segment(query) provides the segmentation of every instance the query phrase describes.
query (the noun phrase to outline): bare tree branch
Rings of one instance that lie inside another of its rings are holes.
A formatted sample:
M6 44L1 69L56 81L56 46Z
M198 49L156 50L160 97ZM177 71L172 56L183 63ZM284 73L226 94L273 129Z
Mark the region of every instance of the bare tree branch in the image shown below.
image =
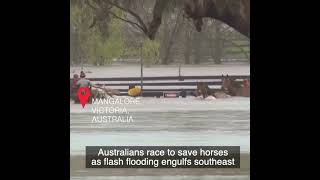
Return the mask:
M162 14L165 8L169 1L167 0L156 0L156 2L153 9L153 19L150 24L148 30L148 36L152 41L155 37L155 35L159 28L161 24L162 16Z
M137 23L131 21L120 17L116 15L116 14L111 11L109 12L107 13L109 13L116 18L128 23L132 25L134 26L132 27L136 27L141 30L144 31L142 27Z
M116 7L128 13L134 17L135 17L135 18L138 22L139 23L141 28L142 28L143 32L147 33L148 31L148 30L145 24L140 17L140 16L131 10L126 8L122 7L119 5L108 0L104 1L104 2Z
M99 9L98 8L92 5L89 0L85 0L85 4L86 4L90 7L95 10Z
M107 11L104 7L104 12L109 13L114 17L130 24L142 30L142 31L149 39L154 40L155 38L156 33L158 30L161 24L162 14L169 1L170 0L156 0L153 10L153 14L152 21L150 22L148 28L146 24L147 23L144 23L141 17L136 13L131 10L131 9L120 6L119 4L111 0L91 0L94 2L101 5L106 4L110 5L107 9L110 11ZM134 22L127 19L129 18L123 18L118 16L113 12L109 9L112 7L115 7L134 17L137 22ZM97 8L94 6L87 0L86 3L87 4L92 8L97 10L101 10L101 8ZM98 20L99 19L94 19L94 21L90 27L94 26Z
M222 21L249 38L250 38L250 0L238 0L236 1L232 0L228 1L224 0L185 0L185 11L186 15L192 18L195 23L197 31L201 31L202 22L202 18L208 17Z

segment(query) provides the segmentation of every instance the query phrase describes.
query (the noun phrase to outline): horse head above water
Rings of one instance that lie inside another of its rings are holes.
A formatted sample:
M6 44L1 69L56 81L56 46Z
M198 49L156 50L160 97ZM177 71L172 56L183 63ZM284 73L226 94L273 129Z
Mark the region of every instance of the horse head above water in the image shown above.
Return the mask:
M250 80L248 79L244 79L241 83L240 81L236 81L236 79L232 77L229 77L227 73L227 76L222 75L222 81L221 90L226 93L232 96L239 96L250 97Z
M245 97L250 97L250 80L249 79L245 79L244 81L243 79L243 84L242 95Z
M221 90L226 93L229 94L229 90L231 86L231 80L228 75L228 73L226 76L222 75L221 80L222 81Z
M208 83L202 82L197 82L196 96L201 96L202 94L203 98L209 97L207 96L211 95L210 89L207 84Z

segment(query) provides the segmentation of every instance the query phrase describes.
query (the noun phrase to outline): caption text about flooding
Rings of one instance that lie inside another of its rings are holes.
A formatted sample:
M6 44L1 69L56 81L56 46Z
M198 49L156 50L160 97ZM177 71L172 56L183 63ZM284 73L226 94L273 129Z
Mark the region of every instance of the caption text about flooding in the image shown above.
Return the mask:
M86 167L89 168L240 168L240 146L86 146Z

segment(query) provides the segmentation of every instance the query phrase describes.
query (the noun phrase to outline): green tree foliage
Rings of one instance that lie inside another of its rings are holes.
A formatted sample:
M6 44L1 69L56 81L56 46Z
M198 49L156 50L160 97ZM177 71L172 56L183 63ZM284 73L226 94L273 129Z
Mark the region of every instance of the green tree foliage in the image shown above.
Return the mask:
M120 57L123 49L123 42L122 31L121 31L123 23L122 21L115 19L110 19L110 22L108 22L108 29L102 29L97 26L90 28L94 14L93 10L87 6L73 5L71 8L71 25L75 33L73 37L76 38L78 43L71 43L71 46L77 46L78 48L70 48L73 49L80 49L80 51L72 52L74 58L89 57L89 63L92 63L96 65L111 64L113 59ZM105 31L109 32L107 37L105 37ZM120 17L121 13L119 10L118 14Z
M167 1L168 4L162 13L161 25L156 36L151 39L147 32L143 31L144 27L139 27L143 25L148 28L154 15L152 10L154 7L155 2L161 2L158 0L154 1L138 0L109 1L71 0L71 22L70 26L71 56L71 64L80 64L83 60L87 63L98 65L104 65L111 64L114 59L120 58L130 62L137 62L140 58L141 52L145 65L158 64L167 64L180 62L184 61L186 64L195 63L205 63L210 62L218 64L225 60L232 59L250 60L250 39L237 32L232 28L221 22L214 20L203 20L202 30L201 33L197 32L192 21L186 18L182 15L183 11L184 0Z
M117 20L112 20L109 25L109 32L110 30L109 37L104 40L101 36L103 35L96 29L94 30L90 36L87 42L88 45L87 48L89 56L92 57L92 61L97 65L111 64L113 60L113 59L118 58L121 56L123 47L123 43L121 31L121 22ZM103 61L101 63L101 59L102 57Z
M160 43L158 41L154 40L147 39L143 42L142 51L142 55L144 63L148 66L152 64L157 64L159 63L160 47Z

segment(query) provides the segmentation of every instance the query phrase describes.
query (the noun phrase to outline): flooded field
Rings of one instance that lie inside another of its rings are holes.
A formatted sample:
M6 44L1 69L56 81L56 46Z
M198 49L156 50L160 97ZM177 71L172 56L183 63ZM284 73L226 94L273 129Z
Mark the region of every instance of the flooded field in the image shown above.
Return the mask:
M139 104L135 104L123 105L133 118L133 121L126 123L115 122L99 123L94 123L92 119L95 115L93 112L94 105L88 103L84 109L80 104L74 104L70 101L70 137L71 179L112 179L116 180L129 179L127 180L136 179L140 180L149 179L159 180L164 179L200 179L205 180L209 179L218 180L249 179L250 167L250 98L234 97L226 99L208 100L197 99L193 97L185 98L139 98ZM85 146L94 146L92 145L102 146L115 145L165 146L163 145L172 146L204 146L227 145L240 146L241 154L241 169L130 169L85 169L84 162ZM139 76L140 70L133 68L119 72L119 69L110 69L106 68L101 68L91 69L92 73L88 74L88 77L104 77L108 76L117 77L115 73L122 74L119 76ZM236 70L231 67L213 68L205 67L201 70L197 69L198 75L214 75L229 72L233 72L234 75L249 75L249 66L242 66ZM157 68L149 71L146 69L145 76L158 76L165 73L165 75L176 75L175 68ZM183 71L183 75L195 75L195 70L189 74L189 71Z

